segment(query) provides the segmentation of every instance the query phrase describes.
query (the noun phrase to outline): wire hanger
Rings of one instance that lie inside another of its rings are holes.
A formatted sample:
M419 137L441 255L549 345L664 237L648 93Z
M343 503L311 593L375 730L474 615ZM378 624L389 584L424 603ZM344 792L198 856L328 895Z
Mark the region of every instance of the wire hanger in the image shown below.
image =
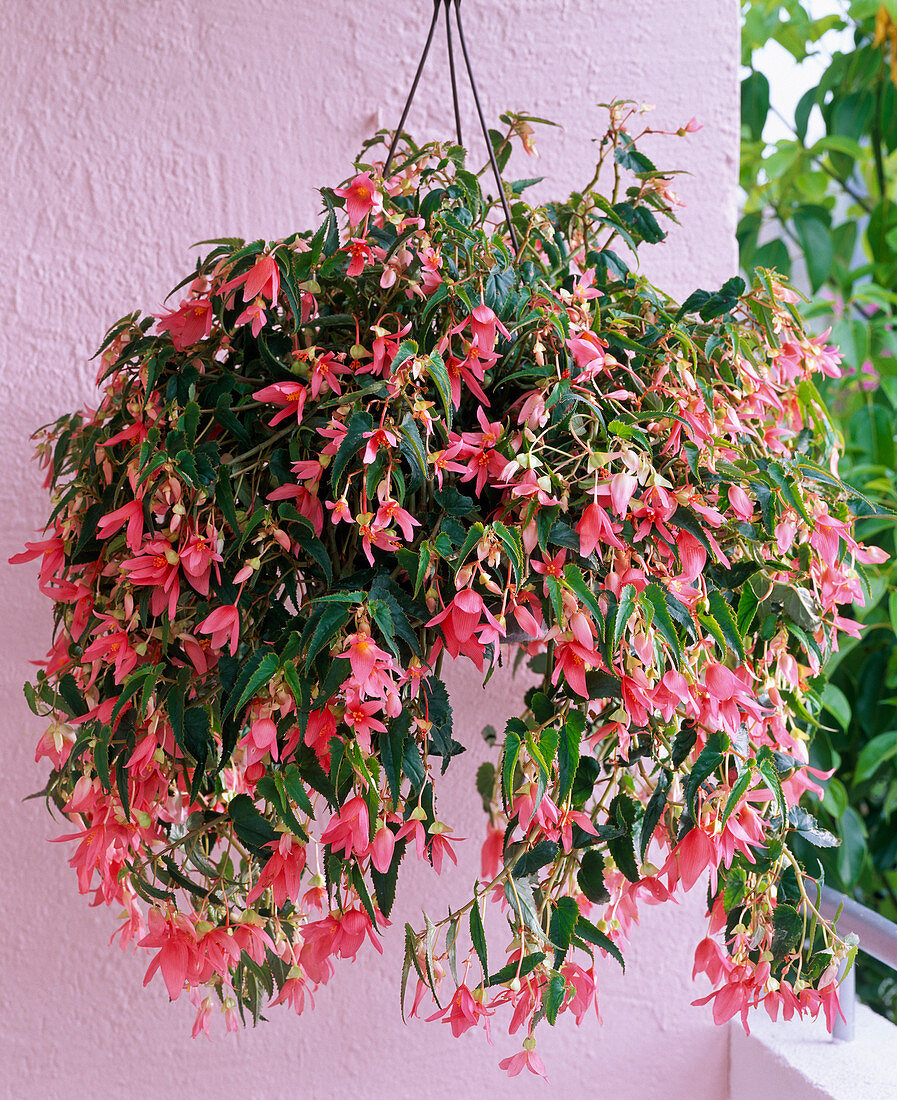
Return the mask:
M397 128L391 143L384 168L384 177L388 176L389 170L430 50L441 6L445 6L446 33L457 143L462 146L460 115L450 16L452 0L434 0L434 10L424 48ZM511 216L499 169L481 105L461 21L460 0L453 0L459 40L484 139L503 210L511 244L516 255L518 251L518 240L511 220Z

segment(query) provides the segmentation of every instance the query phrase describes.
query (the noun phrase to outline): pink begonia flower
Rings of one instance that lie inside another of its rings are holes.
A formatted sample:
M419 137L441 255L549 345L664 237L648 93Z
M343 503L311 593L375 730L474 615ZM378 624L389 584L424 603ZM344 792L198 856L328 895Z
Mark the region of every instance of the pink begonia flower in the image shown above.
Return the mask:
M346 637L346 648L336 656L343 658L349 658L352 669L352 674L362 687L366 684L378 661L386 663L390 666L394 665L391 655L383 650L374 643L369 632L359 631Z
M461 332L469 325L473 336L479 348L488 353L493 353L498 331L507 339L510 339L510 334L491 308L483 303L473 308L472 313L449 331L453 335Z
M302 383L288 381L273 384L254 392L252 396L255 400L270 403L281 407L281 411L276 414L269 423L272 428L295 412L298 424L302 422L303 412L307 396L307 389Z
M213 566L220 579L218 564L224 559L212 546L213 540L218 540L214 528L209 538L194 534L189 536L179 550L180 564L191 586L202 595L208 596L210 576Z
M352 729L358 742L367 752L371 749L371 732L386 733L386 727L380 720L372 717L383 709L380 700L364 701L354 692L350 692L347 697L344 720Z
M624 472L619 472L612 477L610 484L610 492L613 510L619 517L624 518L631 499L638 486L638 480L634 475Z
M678 578L683 581L690 582L696 579L703 571L706 564L707 556L706 551L699 541L690 533L681 529L676 536L676 545L679 555L681 571Z
M548 1082L546 1068L542 1059L535 1051L534 1047L530 1048L524 1045L524 1049L516 1054L501 1060L498 1064L500 1068L506 1071L509 1077L518 1076L524 1068L535 1075L540 1076Z
M491 1043L488 1017L494 1013L495 1009L489 1009L463 982L457 989L450 1002L446 1007L427 1018L427 1023L443 1017L443 1022L450 1024L453 1036L457 1038L469 1029L478 1025L481 1019L484 1023L487 1037ZM484 996L484 991L478 991Z
M617 535L609 515L601 506L594 502L586 507L576 527L576 531L580 538L580 552L583 557L589 557L599 545L609 545L622 551L623 546Z
M163 980L171 1000L177 1000L189 976L193 977L198 963L197 938L195 929L186 915L180 914L167 918L155 908L150 910L148 917L149 932L139 943L140 947L159 948L158 953L149 964L143 982L145 987L157 971L161 970Z
M486 882L496 877L502 868L504 845L504 832L490 825L487 832L487 837L483 844L481 854L481 876Z
M378 872L385 874L391 865L395 848L396 836L390 828L384 824L378 829L370 846L370 856L372 864Z
M265 298L273 305L277 300L280 284L280 272L275 258L268 253L259 256L253 266L246 271L227 282L220 289L220 294L224 296L241 285L243 286L243 302L248 303L259 297ZM238 320L238 324L245 323Z
M251 330L253 338L257 338L266 321L266 316L264 304L260 297L249 304L237 318L235 324L241 326L251 322Z
M203 298L182 301L178 309L172 312L156 316L156 328L161 331L168 331L175 349L182 352L199 341L209 337L214 317L214 311L210 300Z
M143 540L144 521L143 500L133 500L119 508L100 517L97 524L97 536L102 539L110 537L127 523L126 544L131 551L138 551Z
M230 655L235 657L239 643L240 617L238 608L234 605L223 605L212 611L196 628L197 633L211 634L211 644L216 649L222 649L228 642Z
M350 238L349 242L341 249L349 254L350 260L346 274L350 277L355 277L361 273L366 265L374 259L373 252L367 241L361 238Z
M387 429L382 428L363 433L363 438L368 439L362 459L364 465L371 465L376 459L379 449L395 449L398 445L398 438L395 433Z
M363 220L365 216L373 210L378 211L382 209L382 197L375 182L368 173L356 175L347 188L335 188L334 193L346 200L346 207L349 223L354 226Z
M44 540L25 543L26 550L7 559L9 564L20 564L29 562L38 557L42 557L39 575L39 590L47 595L47 586L54 576L65 563L65 541L62 537L56 536Z
M703 124L699 123L695 117L692 117L686 124L677 131L677 134L681 136L687 133L693 133L703 129Z
M152 586L153 590L150 600L150 613L157 616L167 607L169 619L173 620L180 591L179 570L179 558L177 552L166 539L160 538L149 541L141 547L137 556L122 562L121 569L126 573L131 584L139 586Z
M731 506L737 517L745 522L750 522L754 514L754 505L743 489L736 485L730 485L727 491L728 499Z
M556 642L551 682L556 685L562 673L568 685L581 697L588 699L589 695L585 676L588 669L597 667L602 663L600 655L592 648L584 646L576 640Z
M306 860L306 850L304 845L289 833L283 833L277 841L272 841L265 846L273 850L261 872L256 884L247 896L247 906L257 900L266 889L271 889L275 908L280 909L288 900L295 904L298 900L302 884L301 880Z
M362 857L368 850L370 841L369 832L369 814L367 804L361 796L355 796L346 802L338 812L332 817L330 822L321 834L321 843L330 845L334 852L344 852L347 859L353 852Z
M426 625L431 626L443 623L443 633L449 624L454 638L463 643L471 639L476 631L485 625L483 618L503 635L505 631L485 606L482 597L471 588L458 591L450 604L441 612L432 618Z
M567 340L566 345L572 354L577 367L586 375L585 381L591 378L605 365L605 351L608 342L602 340L590 330L586 330Z

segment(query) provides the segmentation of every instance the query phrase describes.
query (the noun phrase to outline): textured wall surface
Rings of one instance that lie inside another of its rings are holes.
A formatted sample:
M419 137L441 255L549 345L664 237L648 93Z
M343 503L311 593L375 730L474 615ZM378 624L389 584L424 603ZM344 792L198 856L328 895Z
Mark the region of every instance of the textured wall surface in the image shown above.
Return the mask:
M19 551L48 511L37 473L29 463L31 429L93 397L91 356L110 321L135 308L158 310L164 294L190 268L190 242L221 235L276 236L307 225L317 212L316 187L344 179L360 141L374 128L396 124L432 8L425 0L385 0L367 6L346 0L215 0L4 0L0 54L5 110L0 118L0 274L4 291L0 332L0 559ZM539 1036L552 1083L506 1079L495 1063L519 1046L496 1028L494 1050L477 1034L454 1040L442 1024L400 1023L398 999L402 920L418 917L409 899L426 888L434 911L467 890L476 868L481 816L471 796L479 727L510 714L522 688L498 677L483 696L474 676L453 672L458 730L473 744L442 803L443 816L470 840L461 867L437 881L420 866L403 870L405 909L398 911L385 956L347 964L301 1020L278 1008L269 1024L235 1037L190 1041L190 1004L169 1005L160 982L141 990L144 962L107 945L115 914L91 908L77 893L63 847L46 842L63 831L28 794L42 785L44 770L32 763L38 724L25 707L19 686L49 641L50 611L33 586L34 568L0 566L0 833L4 846L0 894L0 1088L6 1096L115 1098L137 1095L399 1100L423 1095L445 1100L475 1095L628 1098L724 1097L727 1034L688 1002L701 993L689 980L692 946L702 931L700 898L647 913L633 943L625 979L608 960L599 972L604 1027L594 1019ZM542 162L515 164L519 176L546 174L542 195L563 193L591 176L592 137L604 124L597 103L618 96L656 104L651 125L675 130L695 114L705 128L686 139L649 139L660 164L688 171L674 185L687 205L670 240L645 266L664 286L680 293L734 274L738 27L736 0L467 0L465 24L487 116L522 108L564 124L541 136ZM440 39L407 125L421 138L450 135L451 115ZM474 133L470 96L465 94L465 131Z

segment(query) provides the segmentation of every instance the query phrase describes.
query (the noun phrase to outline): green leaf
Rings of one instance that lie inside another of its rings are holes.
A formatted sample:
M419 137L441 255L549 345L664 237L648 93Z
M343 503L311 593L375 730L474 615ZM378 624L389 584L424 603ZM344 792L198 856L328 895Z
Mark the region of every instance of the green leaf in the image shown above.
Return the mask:
M469 529L455 561L454 572L456 576L460 569L464 564L467 557L482 538L484 533L483 523L477 522L469 528Z
M745 656L744 643L728 603L720 590L714 590L709 594L708 599L711 614L720 627L726 643L735 654L740 662L744 662Z
M453 407L451 397L451 383L447 368L441 355L434 351L423 362L424 369L433 382L439 395L445 417L446 426L450 431L452 424Z
M588 900L594 904L602 904L609 900L609 895L604 880L604 860L600 852L590 847L584 852L579 870L577 874L577 882L581 891Z
M641 826L639 852L641 860L645 860L647 849L665 808L672 777L668 771L661 770L653 793L646 807Z
M469 926L471 941L481 965L484 981L488 980L488 966L486 938L477 896L479 883L475 883L473 904L471 906L469 918Z
M543 995L542 1003L548 1023L553 1026L556 1022L558 1014L566 1000L566 982L564 976L553 968Z
M408 462L412 474L409 488L413 491L421 485L428 477L427 449L421 437L415 420L411 414L407 412L399 427L399 449Z
M585 715L578 711L572 711L568 715L563 727L558 746L558 778L557 801L558 806L563 806L572 789L580 759L581 741L586 724Z
M769 786L776 800L779 814L783 817L787 814L786 802L772 752L767 745L763 745L757 754L756 760L758 770Z
M788 955L794 953L799 949L803 934L803 919L795 907L785 902L779 901L773 913L773 937L771 945L771 950L774 960L781 961Z
M514 776L522 744L527 732L525 723L520 718L511 718L506 725L501 764L502 772L502 798L505 809L509 809L513 799L514 789Z
M834 684L830 682L824 686L820 696L823 706L837 721L846 732L851 722L852 712L850 703L843 692Z
M272 851L264 846L278 839L278 835L266 818L261 814L249 796L245 794L237 794L228 805L228 814L234 826L234 830L239 840L255 855L266 861Z
M742 638L746 635L754 619L760 600L756 592L750 584L745 584L740 594L736 618L737 629Z
M810 213L798 210L792 217L813 291L818 291L828 278L834 261L834 252L831 231L824 221Z
M751 785L754 775L752 766L748 765L743 770L733 786L727 799L721 821L722 825L726 822L734 811Z
M741 83L741 115L742 125L747 127L753 141L758 142L762 140L762 134L770 107L770 90L769 81L763 73L754 70Z
M245 706L274 675L279 670L279 657L274 653L266 653L250 676L241 693L233 705L230 699L226 707L225 713L233 712L239 714Z
M866 831L862 818L852 806L847 806L839 822L839 830L841 834L841 844L836 857L837 872L845 889L850 890L859 878L867 857Z
M723 761L725 751L729 745L725 734L717 732L709 736L704 747L699 755L685 784L684 791L687 806L692 819L696 819L695 796L702 785Z
M572 937L579 915L579 908L575 900L568 896L561 896L552 907L552 913L549 924L549 939L556 949L554 959L554 967L559 967L563 962L569 949Z
M342 605L334 605L325 608L316 624L309 643L304 665L308 669L314 659L321 650L337 637L351 617L351 613Z
M523 878L533 875L557 858L560 849L558 844L552 841L545 840L540 842L521 856L515 864L512 873L515 878Z
M627 583L620 592L618 605L614 619L613 636L612 646L614 651L618 648L626 626L638 602L638 595L635 586Z
M508 964L495 973L491 975L486 983L487 987L511 982L515 977L522 979L528 975L545 960L546 956L544 952L537 952L524 956L519 962L513 962Z
M347 430L330 467L330 478L335 494L339 493L342 476L347 466L357 455L362 446L366 433L374 430L374 422L367 412L355 412L351 417L347 426Z
M863 746L858 756L854 772L853 781L854 785L860 784L871 778L883 764L897 756L897 730L892 730L877 736Z
M539 939L545 939L545 934L540 923L538 906L534 898L532 885L526 880L516 880L512 877L505 881L504 894L519 923L527 928Z
M680 640L670 613L666 594L656 582L650 582L643 591L643 595L648 601L653 609L653 624L670 647L675 657L677 666L681 666L682 656Z
M521 536L517 528L509 528L499 521L495 521L491 526L495 533L506 548L514 574L516 583L521 584L525 578L526 572L526 556Z
M309 818L314 819L314 811L305 786L301 772L295 764L289 764L283 773L285 791L289 796Z
M581 915L577 922L575 933L579 938L603 950L617 961L625 973L625 961L623 956L616 944L585 917Z
M600 625L603 621L603 615L597 599L580 568L571 562L564 567L564 578L568 588L573 592L590 612L595 622Z
M306 844L309 839L308 835L294 814L286 788L284 775L279 772L273 772L270 777L279 797L273 801L278 814L292 832Z
M639 882L641 877L636 860L632 833L636 817L636 807L632 797L622 792L612 799L609 808L609 819L624 833L607 839L608 849L618 869L632 882Z

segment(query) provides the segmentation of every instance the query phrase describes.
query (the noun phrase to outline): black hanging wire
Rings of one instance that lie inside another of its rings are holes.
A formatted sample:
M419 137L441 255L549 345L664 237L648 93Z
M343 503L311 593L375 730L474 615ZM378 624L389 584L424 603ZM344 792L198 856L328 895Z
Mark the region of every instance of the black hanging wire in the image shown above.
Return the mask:
M450 16L450 0L444 0L446 12L446 33L454 113L456 130L457 144L463 146L455 68Z
M457 139L458 145L462 144L459 106L453 50L450 15L452 0L434 0L434 9L425 45L397 128L390 145L383 172L387 178L394 156L399 138L403 129L430 50L441 4L445 7L447 41ZM454 0L455 14L459 39L466 68L490 162L504 214L511 244L516 255L519 247L499 169L481 105L461 21L460 0Z

